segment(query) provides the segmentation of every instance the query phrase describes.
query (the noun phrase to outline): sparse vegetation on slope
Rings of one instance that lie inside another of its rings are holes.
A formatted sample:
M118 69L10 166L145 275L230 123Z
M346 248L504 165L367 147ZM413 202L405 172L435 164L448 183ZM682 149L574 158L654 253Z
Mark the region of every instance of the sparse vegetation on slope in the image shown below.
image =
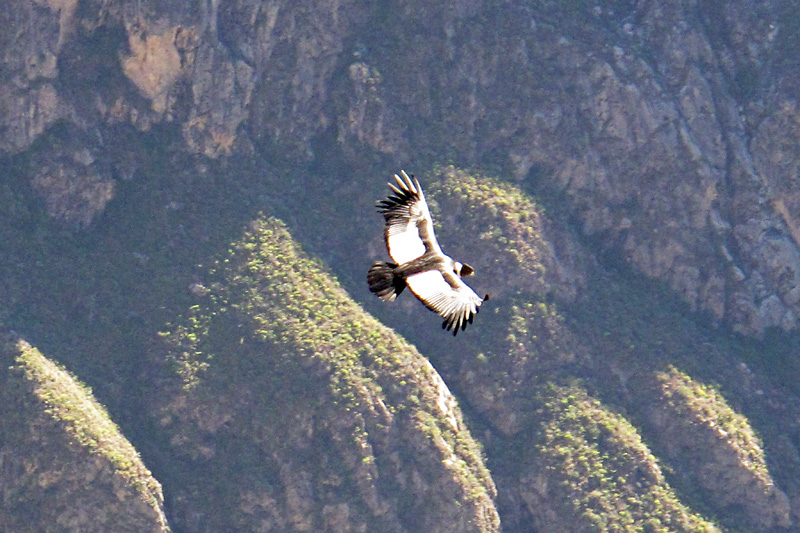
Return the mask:
M498 185L495 180L451 168L443 170L443 182L428 189L450 218L447 226L478 235L483 227L490 238L461 254L467 257L479 249L479 259L474 264L479 274L488 270L499 285L516 287L511 298L501 290L492 313L482 316L482 326L494 332L465 346L467 353L437 362L449 380L459 384L459 390L493 427L516 443L544 423L543 435L573 435L575 439L540 438L536 460L530 460L526 481L535 487L549 476L564 475L562 489L582 478L601 488L586 489L578 482L574 494L552 490L527 492L537 505L528 505L531 515L545 525L564 519L564 531L612 528L666 530L694 530L698 527L714 527L689 506L696 505L716 519L731 515L724 508L734 500L745 513L723 524L746 523L755 528L779 527L786 522L787 502L769 474L759 445L745 418L734 413L719 394L702 394L704 408L723 417L711 426L732 424L738 429L729 454L725 440L709 440L700 448L688 442L701 428L693 424L689 407L680 413L668 407L678 424L690 424L683 449L707 460L665 480L654 457L638 433L665 443L677 437L676 430L653 424L648 414L678 401L665 398L649 384L655 368L663 368L664 360L690 362L694 372L706 372L724 361L725 344L711 344L711 337L702 337L696 324L683 316L684 309L665 290L643 280L623 285L615 274L574 255L584 253L572 243L555 252L552 241L569 242L563 235L546 235L547 224L554 224L539 206L511 185ZM689 487L698 484L697 471L715 473L708 486L719 487L723 470L737 479L738 490L703 497L705 501L718 501L714 506L701 505ZM565 392L551 383L563 383L569 377L578 378L600 399L576 399L571 391L569 409L551 413L553 390ZM552 274L555 268L544 268L543 263L585 267L548 278L546 285L551 289L567 278L582 280L577 295L562 291L551 294L540 293L541 273ZM645 488L628 474L608 477L607 472L629 472L640 468L631 447L646 455L649 467L660 472ZM498 471L514 471L519 455L490 447L490 465L494 454ZM520 242L530 246L522 258L503 260L503 268L492 272L494 257L505 257L505 249L525 249ZM685 464L689 457L670 454L662 445L655 448L671 473L674 461ZM629 409L630 418L611 413L608 400ZM706 362L684 355L702 349L710 356ZM598 439L597 423L616 437ZM598 458L574 468L575 458ZM524 219L513 212L516 208L530 211ZM474 213L480 213L480 223L469 222ZM624 445L608 446L615 439L623 439Z
M577 385L548 387L540 397L542 405L538 413L541 429L532 444L537 452L530 455L530 468L524 477L526 502L542 528L551 531L640 531L657 532L680 531L719 531L716 527L682 504L665 480L658 463L633 426L621 416L610 411ZM551 523L546 522L548 517L559 518Z
M505 530L549 529L690 530L708 527L695 510L736 531L797 529L800 515L800 412L796 333L800 311L797 223L798 110L795 101L797 16L792 2L675 2L468 2L358 3L212 2L199 12L191 3L159 2L140 9L107 2L11 2L0 18L18 31L0 32L0 215L0 318L89 383L160 477L178 530L492 530L500 527L492 500L498 482ZM117 446L107 414L73 401L90 391L57 386L39 398L27 386L56 375L31 356L30 380L19 363L10 375L20 387L0 391L12 407L0 423L19 439L1 459L6 474L35 497L5 498L0 519L38 511L40 489L54 495L53 517L92 516L56 478L88 479L113 503L121 488L102 484L104 473L127 488L137 481L128 448ZM478 268L474 288L492 295L472 328L456 339L438 333L438 322L412 299L385 308L364 289L364 271L381 246L379 217L371 207L390 171L446 161L502 169L495 178L450 166L419 177L430 194L444 250ZM357 299L422 348L422 355L355 305L322 264L302 253L296 241L326 263ZM743 342L715 329L717 322L769 340ZM448 387L460 393L475 432L468 432ZM473 433L485 442L493 472L486 470ZM47 450L30 478L30 448ZM287 223L264 217L239 231L263 209ZM64 456L75 469L64 476Z
M232 482L217 476L211 490L207 480L186 479L196 504L201 500L211 523L220 519L210 492L224 494L235 511L222 521L248 527L267 516L281 527L329 528L338 514L345 513L350 523L385 530L409 529L474 531L495 529L499 526L492 502L494 487L477 445L469 435L453 398L432 367L413 348L362 311L317 262L300 251L283 225L274 218L262 218L252 223L243 237L209 271L198 294L199 303L163 334L173 386L159 392L164 425L181 447L173 452L185 455L201 469L241 471L243 464L262 463L258 470ZM246 498L272 502L249 512ZM235 457L227 451L233 440L239 443Z
M685 373L672 366L656 375L662 398L653 405L651 418L660 431L672 437L662 444L672 460L683 466L684 474L695 482L699 490L705 493L706 499L720 508L732 507L740 511L728 513L757 529L789 526L790 522L790 506L786 495L778 489L767 467L762 443L744 416L734 411L715 388L698 382ZM714 490L724 485L725 491Z
M543 282L549 257L552 253L543 237L543 222L540 215L541 209L531 198L512 186L495 179L483 177L450 166L433 172L440 175L442 180L434 183L429 187L434 217L445 242L460 243L469 235L468 250L474 254L469 260L481 266L481 271L487 279L501 277L504 290L520 290L530 293L542 293L548 291Z
M4 502L12 508L38 502L41 508L30 522L10 511L4 520L0 512L0 528L7 531L42 527L42 531L50 531L60 527L69 530L164 531L168 529L162 508L163 498L160 485L144 465L138 453L110 419L106 409L96 401L89 389L63 368L51 361L25 341L11 336L0 347L0 412L0 456L6 456L8 477L0 476L4 491ZM64 499L68 494L74 507L67 506ZM21 456L25 466L19 471ZM93 480L92 485L86 486L86 480Z

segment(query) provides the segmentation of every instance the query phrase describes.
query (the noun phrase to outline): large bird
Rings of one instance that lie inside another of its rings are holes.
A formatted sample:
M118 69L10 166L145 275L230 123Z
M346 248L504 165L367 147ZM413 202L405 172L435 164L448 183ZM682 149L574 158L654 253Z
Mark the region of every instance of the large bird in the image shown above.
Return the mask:
M396 183L387 183L393 193L377 204L378 209L385 217L384 236L388 252L393 262L375 262L368 272L367 279L370 291L385 301L392 301L407 287L429 309L439 314L443 318L442 329L453 330L453 336L472 322L486 296L482 298L460 279L471 274L473 270L469 265L460 263L443 253L435 237L432 219L421 187L418 180L401 171L401 175L394 174Z

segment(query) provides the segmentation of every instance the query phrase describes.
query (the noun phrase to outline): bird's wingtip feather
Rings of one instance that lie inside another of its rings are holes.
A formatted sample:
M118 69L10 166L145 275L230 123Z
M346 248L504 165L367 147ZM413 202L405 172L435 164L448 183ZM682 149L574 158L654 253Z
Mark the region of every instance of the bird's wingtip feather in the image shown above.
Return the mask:
M418 195L418 190L415 186L416 178L413 183L411 177L403 170L401 170L401 174L405 182L405 187L410 191Z

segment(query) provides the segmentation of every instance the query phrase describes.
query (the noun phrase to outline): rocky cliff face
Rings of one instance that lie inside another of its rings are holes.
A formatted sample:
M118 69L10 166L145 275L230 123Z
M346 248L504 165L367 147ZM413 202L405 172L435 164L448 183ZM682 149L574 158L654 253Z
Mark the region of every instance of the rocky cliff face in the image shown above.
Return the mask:
M478 530L564 527L563 531L629 528L786 530L798 527L800 512L795 343L800 311L800 199L796 176L800 133L796 83L800 17L789 0L711 6L701 2L410 2L387 6L354 1L165 3L146 1L13 0L0 17L0 89L0 211L7 221L0 229L0 318L94 386L165 485L167 516L176 530L198 531L203 523L257 530ZM426 332L431 318L409 300L388 311L365 298L361 269L383 253L378 220L370 211L388 169L423 171L446 250L478 267L474 284L494 297L479 318L484 333L447 342ZM369 318L344 323L328 311L345 308L351 318L362 310L335 288L307 301L309 266L294 240L321 257L366 310L392 322L434 363L435 371L409 346ZM167 527L157 492L141 501L105 480L124 496L108 516L141 516L143 531ZM3 434L29 443L50 420L22 399L28 417ZM95 456L86 463L69 460L77 475L114 480L114 468ZM64 469L52 458L40 461L43 479ZM66 529L84 525L57 505ZM471 416L465 425L451 389ZM4 447L10 465L27 460ZM488 471L474 439L486 447ZM9 516L25 521L23 504ZM693 324L699 317L723 332Z
M785 7L774 2L756 16L747 3L731 4L719 12L695 2L682 2L666 7L651 3L610 2L593 6L508 4L485 10L427 11L423 6L408 15L416 32L440 36L433 43L412 37L408 52L397 58L402 73L423 72L418 76L387 79L384 89L387 107L410 111L418 134L429 142L442 131L436 125L448 124L451 145L462 156L476 160L489 156L510 161L517 181L541 189L562 192L573 214L580 220L583 232L646 275L667 281L692 307L749 334L762 334L767 327L796 328L798 257L794 217L789 189L790 173L778 153L787 154L793 128L776 126L791 123L794 96L779 89L785 76L793 75L783 56L796 37Z
M3 149L8 155L24 151L44 134L62 122L84 134L78 143L51 146L52 159L38 164L29 179L54 217L83 226L91 222L113 195L116 181L135 174L136 162L96 160L94 153L106 151L118 128L175 127L174 141L190 152L213 158L228 156L237 144L280 150L302 160L316 157L313 140L325 131L337 138L346 155L362 145L404 161L423 146L440 146L473 163L487 157L509 163L516 181L561 193L586 234L648 276L665 280L692 307L745 333L759 335L769 328L795 329L800 308L799 230L793 156L798 134L791 50L798 36L789 2L765 3L756 13L746 1L715 8L688 1L668 6L619 2L565 7L556 4L499 3L489 6L467 2L433 7L421 2L384 9L368 8L352 2L323 2L298 8L280 2L211 4L202 8L156 7L148 2L18 2L2 15L4 25L18 29L6 35L2 99Z

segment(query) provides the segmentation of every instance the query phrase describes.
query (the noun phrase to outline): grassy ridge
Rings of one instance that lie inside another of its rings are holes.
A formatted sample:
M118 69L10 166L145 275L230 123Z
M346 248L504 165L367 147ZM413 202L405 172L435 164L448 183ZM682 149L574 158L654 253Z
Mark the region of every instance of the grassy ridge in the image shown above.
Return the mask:
M94 397L92 391L62 367L49 359L24 340L11 338L0 349L3 362L0 372L4 413L0 424L1 444L14 448L14 453L23 454L29 467L20 477L4 480L11 495L20 489L24 498L39 499L56 508L62 504L45 489L52 484L71 498L104 514L90 521L97 527L105 527L130 520L130 523L168 529L162 508L163 499L161 486L143 463L138 453ZM104 474L92 473L95 469L87 455L110 467L110 480ZM106 483L115 484L114 478L120 478L116 497L105 493ZM97 487L86 486L84 477L97 478ZM148 509L136 511L137 505ZM129 502L138 499L142 504ZM135 510L123 509L129 505ZM48 516L49 509L42 516Z
M288 496L293 484L285 470L309 480L319 498L299 506L317 528L326 522L324 508L346 503L353 522L391 530L397 527L442 527L443 521L464 522L463 529L498 527L491 501L495 489L476 442L468 434L455 403L429 363L408 344L363 311L320 264L302 253L280 220L260 216L209 271L197 291L199 302L162 334L167 352L169 385L159 397L168 432L178 434L184 452L203 464L204 451L194 445L199 441L218 451L233 439L251 443L234 458L214 451L214 462L264 463L261 476L226 486L225 480L213 483L217 492L252 490ZM301 519L290 504L276 503L274 513L287 525ZM291 450L313 450L315 459L300 460ZM417 472L419 486L409 493L407 474ZM233 516L233 522L248 528L248 518ZM305 428L300 435L287 425L295 422ZM202 487L195 485L196 497L206 500ZM218 417L226 419L218 428L211 420ZM454 501L461 510L452 517Z
M778 490L765 460L763 446L747 417L733 410L721 393L701 382L711 375L724 382L728 393L736 397L737 371L729 367L734 342L709 332L684 315L684 308L667 292L642 279L633 283L581 256L588 253L573 236L556 233L557 219L515 187L449 167L442 170L442 181L427 188L448 220L443 242L478 240L456 256L479 257L473 265L479 273L486 271L492 283L516 288L489 302L498 308L493 314L480 316L480 326L491 331L467 346L458 356L435 360L446 377L491 426L525 449L525 435L535 434L535 452L517 454L489 447L489 462L501 472L513 472L521 461L530 466L521 480L531 514L546 525L549 512L563 520L563 530L704 530L718 528L692 509L694 505L726 526L768 528L788 523L786 496ZM671 362L691 371L679 379L665 370ZM629 474L643 468L659 474L641 479ZM735 516L726 509L734 503L747 510ZM699 472L716 480L712 484L697 481ZM666 444L674 441L683 453L671 453ZM558 287L569 279L574 280L572 291ZM695 487L714 485L699 496ZM661 463L671 475L660 474Z
M702 518L682 503L666 481L658 462L629 421L608 409L577 385L549 387L540 397L542 405L538 414L542 427L534 440L536 452L532 462L537 466L531 470L529 505L556 506L550 511L570 519L563 531L611 531L615 530L663 532L674 531L718 531L717 527Z
M725 514L724 502L692 491L693 478L684 476L688 456L672 455L658 445L664 432L639 406L661 401L657 376L672 364L685 371L712 409L726 408L733 413L764 413L764 418L707 417L683 431L688 446L713 423L733 421L756 436L752 423L765 435L757 470L772 469L782 488L791 482L791 466L780 447L787 425L764 423L775 411L745 395L729 365L732 342L697 325L674 298L651 282L587 268L579 248L534 198L503 182L447 166L425 182L445 251L479 269L472 285L493 295L469 331L455 339L441 335L434 317L412 302L382 308L446 378L446 387L416 350L362 310L336 282L331 270L363 288L363 274L350 268L364 261L361 222L375 223L375 216L358 215L359 224L352 224L352 208L371 204L372 199L336 197L320 216L332 228L343 227L327 267L303 253L292 235L320 238L319 222L297 214L291 234L276 218L258 216L239 237L235 229L254 214L255 194L244 186L220 204L223 179L209 178L179 210L171 204L183 188L177 177L168 189L136 192L146 214L120 207L117 214L127 217L95 230L96 245L39 228L42 237L31 245L23 232L9 229L23 254L2 259L7 271L32 280L12 287L16 323L32 323L61 345L71 368L78 368L116 411L131 405L126 418L132 432L155 420L159 435L143 431L135 435L164 486L176 523L191 530L193 512L219 527L251 528L266 515L278 527L323 527L338 520L391 530L470 520L493 528L494 474L486 469L480 450L445 389L457 390L478 427L497 429L512 451L499 451L487 437L489 461L500 472L528 469L502 490L532 498L525 515L541 519L548 508L568 524L611 524L634 529L645 524L707 524L690 507L716 519ZM650 480L641 496L631 478L630 450L642 448L664 466L666 482ZM327 188L321 186L311 199L295 195L283 209L290 212L326 200ZM546 408L554 390L576 398L566 411ZM561 476L564 462L595 457L583 471ZM539 493L532 489L543 475L560 489ZM579 482L577 473L588 475L600 488L599 496ZM148 380L146 393L122 385L137 382L142 375ZM719 380L718 395L704 393L701 384ZM735 441L708 441L718 449L737 450ZM738 477L747 473L746 460L730 469ZM714 462L714 455L697 448L698 460ZM748 519L740 517L720 522L735 527ZM357 252L341 249L341 242L353 240ZM764 519L777 524L780 514L769 510ZM739 491L737 505L755 493ZM453 500L470 509L453 513ZM549 439L568 431L574 440ZM127 230L145 220L147 231ZM675 408L677 422L691 415ZM163 330L160 341L152 341L159 324ZM132 405L127 395L147 400ZM595 418L604 430L592 429Z

